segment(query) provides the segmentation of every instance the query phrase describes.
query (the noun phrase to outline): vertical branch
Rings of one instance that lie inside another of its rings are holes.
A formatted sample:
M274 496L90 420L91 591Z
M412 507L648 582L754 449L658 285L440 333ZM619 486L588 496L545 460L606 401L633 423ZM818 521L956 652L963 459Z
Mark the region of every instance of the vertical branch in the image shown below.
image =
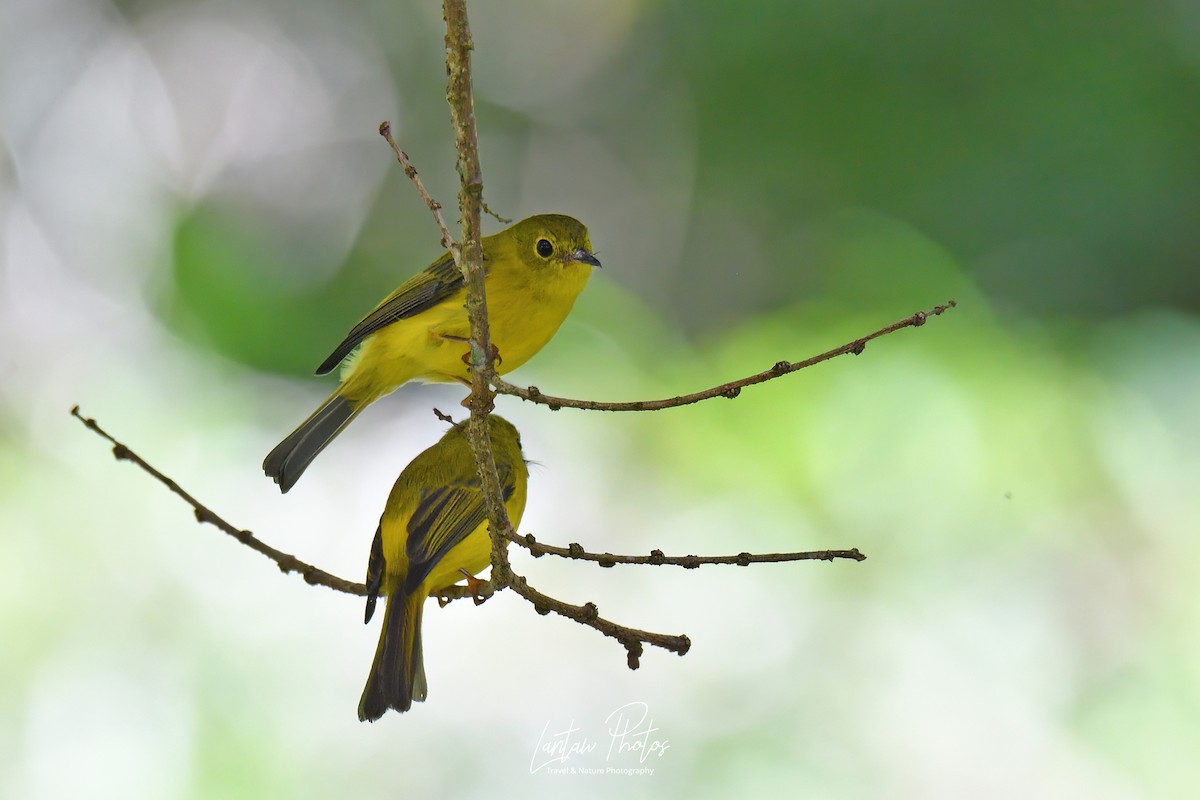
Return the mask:
M446 33L447 97L454 129L460 187L459 195L462 258L459 265L464 274L467 291L467 308L471 329L471 382L469 435L486 499L492 545L492 581L499 590L511 582L511 571L507 556L507 536L512 529L504 504L487 425L487 417L493 407L494 395L487 376L492 373L495 352L491 343L486 302L481 234L482 178L474 113L471 71L471 53L473 46L464 0L443 0Z

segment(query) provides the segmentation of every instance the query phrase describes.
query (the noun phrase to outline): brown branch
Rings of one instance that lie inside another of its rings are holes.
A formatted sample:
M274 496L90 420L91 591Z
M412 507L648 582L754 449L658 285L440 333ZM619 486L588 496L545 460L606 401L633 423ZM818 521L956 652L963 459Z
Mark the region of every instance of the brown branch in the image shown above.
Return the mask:
M112 444L114 458L134 463L191 506L197 522L211 524L252 549L272 560L283 573L298 572L308 584L325 586L334 590L354 595L365 596L366 588L364 584L346 580L333 575L264 543L248 530L236 528L197 500L174 481L152 466L136 453L101 428L94 419L84 417L76 405L69 412L91 430Z
M461 265L461 251L458 244L451 235L442 214L442 205L431 196L426 189L417 171L411 162L407 153L399 148L392 135L389 121L383 121L379 127L379 133L387 142L399 161L405 173L413 184L421 198L431 211L442 234L441 243L452 255L456 263Z
M667 635L631 628L614 623L599 616L598 606L590 602L580 606L568 604L546 595L529 586L525 578L515 574L510 586L518 594L533 604L535 611L542 615L552 612L592 628L607 636L617 639L627 650L627 664L630 669L637 669L640 665L640 657L643 651L642 644L648 644L668 650L681 656L686 654L690 648L690 639L685 635Z
M475 456L488 513L491 542L491 581L501 590L512 580L512 574L507 555L507 535L515 534L505 506L487 426L487 418L493 407L494 394L488 379L494 372L495 350L491 342L487 311L481 238L482 177L474 113L471 68L472 39L464 0L442 0L446 29L447 100L450 105L460 181L459 202L462 231L461 256L456 260L464 275L471 334L471 393L466 403L470 411L468 434Z
M644 643L662 648L682 656L689 651L691 643L688 636L663 634L627 627L600 617L597 605L590 601L581 605L570 604L547 595L533 588L523 576L514 573L508 587L530 603L539 614L544 615L553 612L616 639L626 648L629 669L638 669ZM479 603L489 598L498 590L492 582L485 581L474 587L456 584L438 593L438 602L442 607L453 601L469 597Z
M756 563L777 563L807 560L819 560L830 561L837 559L866 560L866 556L857 549L806 551L783 553L755 554L743 552L736 555L716 556L668 556L658 549L652 550L650 554L641 556L589 552L577 543L571 543L566 548L537 542L532 534L511 536L512 541L528 549L535 558L549 554L573 560L591 561L607 568L620 564L639 565L670 565L693 569L706 565L735 565L746 566Z
M513 573L506 553L509 540L517 537L504 504L487 426L495 395L491 387L496 353L490 340L481 245L482 176L474 114L471 75L471 52L473 47L464 0L442 0L447 29L446 38L448 86L447 99L451 109L460 184L459 201L462 230L461 258L456 259L466 281L468 314L471 328L471 393L466 403L470 411L468 433L475 456L487 507L492 546L489 591L496 591L510 586L543 614L553 611L613 637L626 646L629 666L636 669L644 642L684 654L690 645L686 637L671 637L621 626L599 617L594 604L574 606L549 597L529 587L524 578Z
M570 543L566 548L538 542L532 534L508 536L509 540L529 550L534 558L553 555L567 559L593 562L604 568L610 568L619 564L634 565L667 565L693 569L706 565L730 565L747 566L758 563L779 563L812 560L829 561L840 559L863 561L868 558L858 548L759 554L744 552L734 555L710 556L668 556L656 549L643 556L590 552L577 543ZM493 595L497 589L489 582L484 580L474 589L464 585L455 585L439 592L439 602L443 605L453 600L469 597L485 599Z
M494 349L491 344L487 313L482 262L481 237L482 181L473 108L470 53L473 48L464 1L444 0L444 14L447 25L446 39L448 87L447 94L454 130L460 186L459 201L462 229L462 245L453 239L441 211L442 205L429 194L405 151L399 148L392 135L389 122L382 123L379 129L422 199L431 211L442 234L442 242L464 275L467 288L467 307L471 330L471 394L466 404L471 412L468 431L485 495L491 530L499 532L492 537L492 581L503 587L511 573L507 558L504 534L515 535L505 509L486 422L495 398L486 376L493 371Z
M849 353L858 355L863 352L867 343L905 328L922 326L930 317L939 316L957 305L953 299L942 305L936 306L928 311L921 311L856 340L799 362L779 361L766 371L694 393L658 400L617 402L604 402L558 397L544 394L535 386L524 388L508 383L493 373L489 376L496 393L520 397L524 400L549 406L551 410L566 408L607 411L654 411L691 404L718 397L736 398L743 388L771 380Z
M482 211L495 219L502 224L506 225L510 225L513 223L513 219L504 217L499 214L490 208L486 202L481 200L481 205Z
M618 555L609 553L590 553L574 542L565 548L539 543L530 535L520 536L511 534L508 539L529 549L535 557L550 554L573 560L593 561L606 568L619 564L654 565L674 565L690 569L709 564L734 564L744 566L754 563L772 563L805 560L832 560L842 558L860 561L867 559L858 549L762 554L743 553L727 556L666 556L658 549L645 556ZM690 648L690 639L685 635L667 635L626 627L600 617L597 606L591 602L580 605L569 604L544 594L530 586L524 577L514 573L509 587L532 604L539 615L554 612L618 640L626 649L629 669L639 668L644 643L657 646L683 656ZM477 587L451 586L439 595L439 603L443 605L456 599L472 596L478 603L495 593L496 589L490 582L484 582Z

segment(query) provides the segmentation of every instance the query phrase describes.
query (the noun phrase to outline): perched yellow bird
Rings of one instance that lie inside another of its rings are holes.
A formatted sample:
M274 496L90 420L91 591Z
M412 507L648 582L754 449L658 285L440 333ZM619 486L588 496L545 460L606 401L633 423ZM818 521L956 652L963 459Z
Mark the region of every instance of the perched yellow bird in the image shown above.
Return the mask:
M316 372L326 375L345 360L340 386L312 415L270 452L263 463L264 472L286 493L325 446L369 404L409 381L445 382L469 380L469 323L465 307L466 292L463 278L450 253L445 253L427 268L404 283L355 326ZM498 353L497 371L502 374L521 366L554 336L599 261L593 254L586 227L573 218L560 215L539 215L522 220L500 233L482 238L491 339Z
M413 701L425 701L427 688L423 664L421 638L422 609L428 597L456 583L464 574L473 575L490 565L491 545L483 494L464 422L454 426L434 445L420 454L402 471L389 496L375 536L368 567L366 621L370 621L379 593L387 596L383 625L372 668L359 704L359 719L376 721L389 707L401 712L409 710ZM514 526L518 525L526 502L528 472L517 429L502 417L489 416L489 431L507 511Z

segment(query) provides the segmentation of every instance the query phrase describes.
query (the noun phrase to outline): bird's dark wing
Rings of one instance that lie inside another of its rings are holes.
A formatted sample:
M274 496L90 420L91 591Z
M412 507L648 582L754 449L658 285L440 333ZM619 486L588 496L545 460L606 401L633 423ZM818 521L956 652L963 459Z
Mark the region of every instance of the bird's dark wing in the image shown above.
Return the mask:
M397 320L412 316L427 310L448 297L463 285L463 277L452 256L448 253L424 270L404 283L353 328L325 361L316 369L316 374L322 375L331 371L367 337Z
M386 563L382 547L382 529L380 524L376 531L371 548L366 578L366 605L364 623L368 623L373 615L377 600L381 590Z
M473 481L449 484L424 493L408 524L407 552L409 563L403 589L407 593L413 592L455 545L461 542L486 520L487 514L482 490L477 478ZM499 475L505 502L515 492L515 478L511 469L501 469Z

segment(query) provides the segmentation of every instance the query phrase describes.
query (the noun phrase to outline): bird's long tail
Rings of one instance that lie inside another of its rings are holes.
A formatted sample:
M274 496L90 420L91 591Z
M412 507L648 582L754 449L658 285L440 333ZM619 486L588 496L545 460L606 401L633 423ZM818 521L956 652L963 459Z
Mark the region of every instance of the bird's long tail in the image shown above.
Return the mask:
M286 493L297 481L312 461L354 418L369 403L365 402L354 403L336 391L311 415L269 453L263 463L263 471L279 485L281 492Z
M370 673L359 704L358 714L361 721L376 721L390 708L403 712L409 710L414 701L424 701L427 694L427 686L424 672L420 629L425 596L419 591L411 595L393 594L388 597L380 639Z

